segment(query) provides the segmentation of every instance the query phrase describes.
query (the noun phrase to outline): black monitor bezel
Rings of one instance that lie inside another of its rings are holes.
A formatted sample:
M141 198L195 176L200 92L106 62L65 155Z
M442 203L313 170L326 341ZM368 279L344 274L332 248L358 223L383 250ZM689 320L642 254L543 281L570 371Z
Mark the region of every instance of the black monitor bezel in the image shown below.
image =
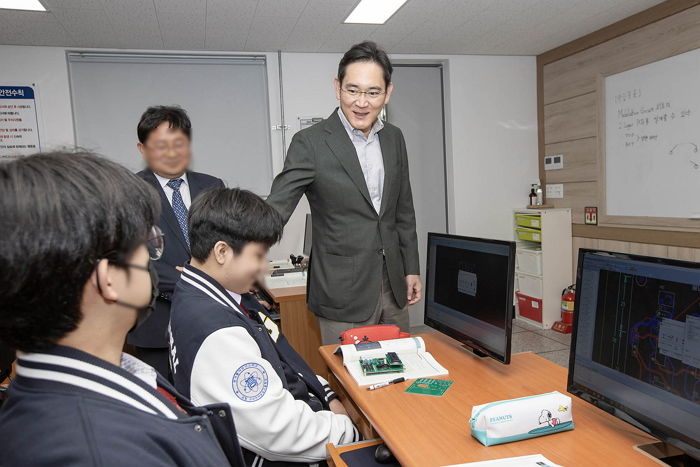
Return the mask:
M625 416L631 418L638 424L637 428L643 429L655 437L684 451L689 447L700 449L700 440L693 440L686 435L660 423L651 418L633 410L621 403L613 400L581 384L574 381L574 369L578 322L580 314L575 312L573 324L567 382L567 391L573 395L593 405L634 426ZM581 284L584 256L588 253L599 253L606 254L619 258L685 267L691 265L700 270L700 264L695 262L666 258L662 258L594 249L580 248L578 255L578 259L576 279L576 291L581 290ZM576 293L574 310L580 310L581 293ZM676 440L688 445L679 444ZM606 404L611 409L605 409Z
M513 314L515 263L516 242L511 241L497 240L440 233L428 232L426 259L426 281L424 307L424 324L429 326L471 348L475 353L490 357L504 364L509 364L511 359L512 326ZM430 282L430 249L431 239L440 238L478 242L501 245L509 247L507 296L506 301L505 332L506 343L504 355L490 349L482 342L427 317L427 305L428 289Z

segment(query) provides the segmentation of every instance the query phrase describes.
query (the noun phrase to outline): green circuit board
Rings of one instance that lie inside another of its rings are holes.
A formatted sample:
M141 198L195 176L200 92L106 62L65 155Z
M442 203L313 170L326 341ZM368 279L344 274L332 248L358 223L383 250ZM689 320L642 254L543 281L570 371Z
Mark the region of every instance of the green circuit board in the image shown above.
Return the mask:
M360 359L359 362L364 376L371 375L393 373L400 373L404 371L404 366L397 354L394 352L388 352L384 358Z

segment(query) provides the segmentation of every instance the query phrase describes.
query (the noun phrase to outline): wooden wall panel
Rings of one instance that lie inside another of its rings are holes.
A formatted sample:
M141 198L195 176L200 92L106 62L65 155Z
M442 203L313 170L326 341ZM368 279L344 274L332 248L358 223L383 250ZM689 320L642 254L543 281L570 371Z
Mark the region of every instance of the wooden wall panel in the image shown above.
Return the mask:
M668 258L668 246L664 245L658 245L638 243L629 243L629 252L633 254L643 255L648 256Z
M700 261L700 248L690 248L651 244L594 239L582 237L573 237L572 242L573 250L573 273L572 277L576 277L579 249L583 248L607 250L648 256L677 259L696 262Z
M700 249L700 233L693 231L679 231L661 230L652 228L644 229L632 229L624 227L602 226L575 224L571 226L573 236L581 237L613 240L617 240L640 243L664 245L678 247L696 248Z
M558 143L549 144L545 146L545 156L560 154L563 155L564 165L563 169L554 170L546 172L546 179L547 183L581 182L594 182L598 180L597 150L597 138L593 137Z
M689 261L700 261L700 249L688 248L682 247L668 246L668 257L670 258Z
M596 93L592 92L559 102L544 106L544 137L545 145L596 136L597 131L596 116Z
M572 211L572 223L577 224L584 224L584 208L587 206L597 206L598 191L597 182L573 182L573 183L563 183L564 194L564 198L551 198L546 201L555 207L569 207Z
M538 116L540 127L540 176L545 184L564 183L564 199L546 199L547 203L556 207L572 207L572 222L583 228L583 207L598 206L600 219L604 213L599 191L600 161L597 120L600 76L617 73L694 49L700 48L700 0L668 0L652 8L538 56ZM696 258L695 248L699 246L697 229L691 226L655 225L653 233L648 226L611 224L598 226L586 226L586 239L600 239L600 248L631 250L658 256L672 255ZM553 154L564 154L564 170L543 171L543 156ZM629 244L633 241L665 246L657 248Z
M626 253L630 253L630 249L631 243L622 241L612 240L598 240L598 248L603 250Z
M700 7L694 7L586 50L544 66L544 105L590 92L595 91L597 74L610 74L659 60L700 47Z
M573 237L572 241L573 261L572 260L573 270L572 276L576 281L576 276L578 264L579 249L581 248L598 249L598 244L599 240L595 239L580 237Z

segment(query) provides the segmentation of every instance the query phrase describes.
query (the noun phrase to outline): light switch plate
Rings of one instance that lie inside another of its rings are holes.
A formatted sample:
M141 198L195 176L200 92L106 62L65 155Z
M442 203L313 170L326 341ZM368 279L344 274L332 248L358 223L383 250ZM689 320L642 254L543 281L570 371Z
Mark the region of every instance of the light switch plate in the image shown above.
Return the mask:
M563 164L563 154L557 154L545 156L544 161L544 170L552 170L563 169L564 165Z
M563 184L546 184L546 199L559 198L564 198L564 191Z

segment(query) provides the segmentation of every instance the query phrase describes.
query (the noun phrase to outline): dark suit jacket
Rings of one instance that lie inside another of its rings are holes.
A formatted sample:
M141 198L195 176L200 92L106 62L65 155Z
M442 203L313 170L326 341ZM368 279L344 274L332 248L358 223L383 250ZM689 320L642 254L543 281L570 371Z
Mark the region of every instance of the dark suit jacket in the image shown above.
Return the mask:
M168 348L167 329L170 316L170 297L180 276L180 272L175 269L176 266L184 266L190 259L190 252L171 205L153 172L149 170L143 170L137 174L153 186L160 194L162 210L158 225L164 234L164 251L162 257L154 263L159 276L159 287L160 295L156 301L156 307L151 316L136 329L128 335L127 342L138 347L155 348ZM192 202L202 192L212 188L224 187L223 180L206 174L188 171L187 178Z
M274 180L268 202L280 212L286 223L303 194L307 195L312 215L312 249L309 278L308 301L310 309L318 315L332 320L356 322L368 319L373 312L379 298L382 279L382 255L384 254L392 290L399 307L407 303L405 277L409 274L420 274L414 212L405 142L401 130L387 122L378 134L382 151L385 175L382 202L379 214L374 209L355 148L335 110L328 119L295 134L290 146L283 170Z

